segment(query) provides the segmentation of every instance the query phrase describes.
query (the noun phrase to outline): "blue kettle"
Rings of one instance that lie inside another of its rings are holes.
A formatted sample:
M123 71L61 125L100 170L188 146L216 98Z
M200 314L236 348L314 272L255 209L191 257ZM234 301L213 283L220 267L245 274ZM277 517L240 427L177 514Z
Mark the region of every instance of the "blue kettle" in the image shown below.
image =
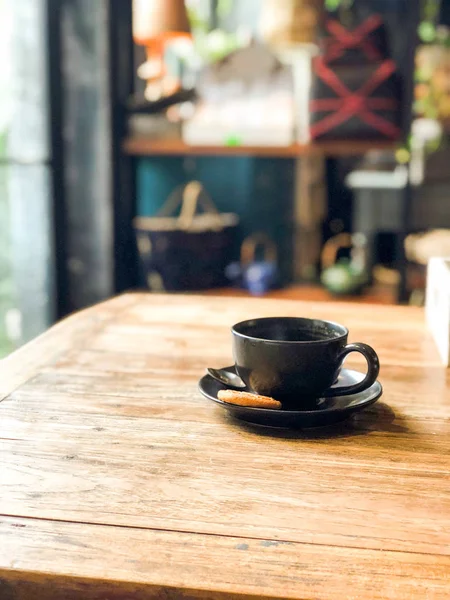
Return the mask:
M243 243L241 249L241 258L240 263L232 263L227 267L226 272L228 279L246 289L254 296L261 296L277 285L278 279L277 252L275 244L267 234L263 233L256 233L246 238ZM257 252L259 248L262 252L262 257L257 260Z

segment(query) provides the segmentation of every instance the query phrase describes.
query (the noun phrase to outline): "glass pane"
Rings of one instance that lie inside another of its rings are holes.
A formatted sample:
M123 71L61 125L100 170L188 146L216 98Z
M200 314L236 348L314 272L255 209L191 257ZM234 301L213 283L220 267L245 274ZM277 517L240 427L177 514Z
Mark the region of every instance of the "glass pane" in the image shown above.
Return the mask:
M0 0L0 53L2 60L0 67L0 356L45 330L53 321L53 278L51 208L46 71L46 0Z
M3 164L0 168L0 359L10 352L13 346L7 334L6 325L6 318L10 311L14 305L13 280L11 258L11 244L10 235L7 187L7 168ZM5 135L0 135L0 162L4 160Z

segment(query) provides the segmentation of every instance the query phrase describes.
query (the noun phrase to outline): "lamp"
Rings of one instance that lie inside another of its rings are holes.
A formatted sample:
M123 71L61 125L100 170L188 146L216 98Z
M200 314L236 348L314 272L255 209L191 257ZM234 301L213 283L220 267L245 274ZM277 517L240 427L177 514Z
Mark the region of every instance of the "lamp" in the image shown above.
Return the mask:
M311 58L319 52L316 43L316 27L319 21L324 5L324 0L264 0L260 18L259 29L263 39L282 62L291 66L294 80L294 94L296 106L297 140L301 143L309 142L309 129L308 124L309 116L309 90L311 75Z
M283 63L291 66L294 86L296 133L297 141L302 144L308 143L310 139L309 130L309 91L311 80L311 59L319 51L316 42L316 29L324 9L324 0L264 0L261 13L259 27L263 39ZM297 173L295 190L294 235L295 277L304 278L315 272L315 266L319 258L322 243L321 232L321 225L326 207L325 190L322 184L324 164L321 157L311 156L295 160Z
M164 63L164 52L167 43L181 37L188 37L190 33L190 27L184 0L133 0L133 38L136 44L146 47L147 62L138 69L138 75L147 80L146 98L154 100L161 96L166 69Z
M262 7L260 22L260 30L265 41L274 46L284 46L296 44L314 43L316 40L316 27L318 23L320 13L323 9L323 0L272 0L265 0Z

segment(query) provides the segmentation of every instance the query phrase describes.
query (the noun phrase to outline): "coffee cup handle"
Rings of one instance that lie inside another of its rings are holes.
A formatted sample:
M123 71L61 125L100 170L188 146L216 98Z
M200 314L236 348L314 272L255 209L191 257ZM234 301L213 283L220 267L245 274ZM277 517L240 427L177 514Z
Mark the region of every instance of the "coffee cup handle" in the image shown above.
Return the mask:
M334 386L325 391L323 395L325 397L330 397L338 395L350 395L359 393L367 389L375 383L379 374L380 367L378 355L372 347L366 344L360 342L348 344L342 351L339 362L342 364L345 357L352 352L360 352L366 359L368 368L367 373L362 381L349 386Z

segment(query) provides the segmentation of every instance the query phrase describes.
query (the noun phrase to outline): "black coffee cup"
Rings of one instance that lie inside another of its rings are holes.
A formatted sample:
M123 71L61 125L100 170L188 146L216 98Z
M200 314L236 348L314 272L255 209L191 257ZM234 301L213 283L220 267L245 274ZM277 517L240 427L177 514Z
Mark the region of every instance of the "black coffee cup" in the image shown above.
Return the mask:
M259 394L273 397L288 404L300 407L315 398L354 394L364 391L376 381L379 373L379 360L375 351L368 345L361 343L347 344L348 329L340 324L316 319L283 317L246 320L232 326L233 350L236 369L239 375L250 389ZM353 351L361 353L367 360L368 372L362 381L350 386L336 386L330 389L338 377L344 358Z

